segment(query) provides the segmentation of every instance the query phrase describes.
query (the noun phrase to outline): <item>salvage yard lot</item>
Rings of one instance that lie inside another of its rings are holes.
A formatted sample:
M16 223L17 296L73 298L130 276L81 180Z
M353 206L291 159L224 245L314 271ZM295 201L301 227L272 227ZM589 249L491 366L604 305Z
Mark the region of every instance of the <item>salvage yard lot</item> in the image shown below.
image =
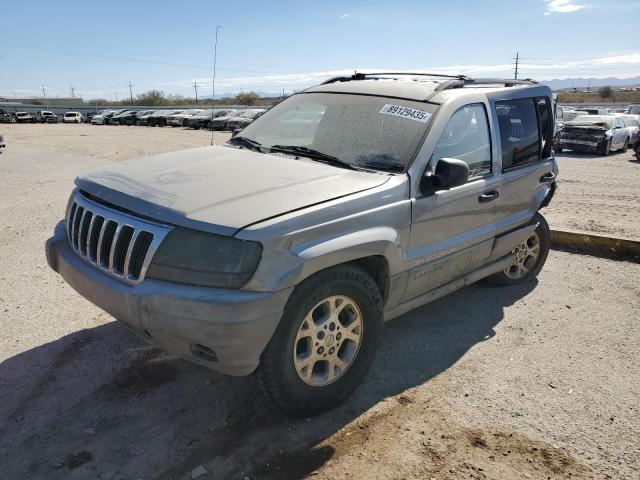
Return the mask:
M188 479L200 465L209 473L199 478L440 478L636 478L640 469L640 359L636 351L640 340L640 265L552 251L539 279L531 285L500 289L474 285L387 324L382 349L366 382L344 406L312 419L292 420L273 413L263 405L250 378L231 378L162 354L141 343L120 324L72 291L46 264L43 245L61 216L76 174L128 158L210 144L211 132L137 127L100 127L85 125L1 125L9 149L0 155L0 265L0 462L3 478ZM546 212L552 227L640 238L640 168L628 152L604 158L566 154L559 155L560 178L558 194ZM216 142L225 141L229 134L215 133Z

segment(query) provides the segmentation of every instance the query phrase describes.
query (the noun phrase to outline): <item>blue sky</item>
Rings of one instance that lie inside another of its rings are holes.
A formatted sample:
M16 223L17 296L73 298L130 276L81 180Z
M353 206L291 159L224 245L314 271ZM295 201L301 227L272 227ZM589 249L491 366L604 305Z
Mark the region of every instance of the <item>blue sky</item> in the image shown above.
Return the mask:
M0 64L0 96L41 96L44 84L47 97L68 96L71 84L83 98L121 98L129 94L127 83L132 81L134 94L156 88L172 94L193 95L193 81L198 82L200 95L210 95L215 26L220 24L216 92L261 91L290 91L308 86L332 75L360 70L435 70L448 73L467 73L477 76L512 76L512 60L517 50L522 58L521 76L541 79L577 77L640 76L640 0L530 0L340 1L334 0L259 2L110 0L105 2L4 1L1 7Z

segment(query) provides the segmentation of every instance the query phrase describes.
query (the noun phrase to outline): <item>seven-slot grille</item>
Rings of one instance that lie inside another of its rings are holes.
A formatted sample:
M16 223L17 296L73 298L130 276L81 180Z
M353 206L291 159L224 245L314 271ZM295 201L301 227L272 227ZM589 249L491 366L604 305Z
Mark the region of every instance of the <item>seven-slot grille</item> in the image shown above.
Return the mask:
M106 273L133 285L143 280L147 269L156 250L171 228L165 225L157 224L104 206L88 199L79 192L75 192L70 201L66 219L66 228L69 244L78 255Z

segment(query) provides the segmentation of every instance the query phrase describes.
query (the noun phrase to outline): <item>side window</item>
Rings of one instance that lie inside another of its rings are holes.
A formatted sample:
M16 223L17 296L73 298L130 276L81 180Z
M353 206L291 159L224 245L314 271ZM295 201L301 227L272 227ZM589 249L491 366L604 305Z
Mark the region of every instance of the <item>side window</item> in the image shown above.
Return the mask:
M454 158L465 161L469 166L469 178L482 176L491 172L491 149L490 136L486 111L482 103L467 105L458 109L449 120L434 150L433 157L436 161L442 158Z
M551 155L551 151L553 131L553 125L549 101L548 97L540 97L536 99L541 135L541 142L542 158L547 158Z
M530 98L496 102L496 111L499 124L502 152L502 168L506 169L538 161L540 155L539 146L540 148L538 122L534 100Z

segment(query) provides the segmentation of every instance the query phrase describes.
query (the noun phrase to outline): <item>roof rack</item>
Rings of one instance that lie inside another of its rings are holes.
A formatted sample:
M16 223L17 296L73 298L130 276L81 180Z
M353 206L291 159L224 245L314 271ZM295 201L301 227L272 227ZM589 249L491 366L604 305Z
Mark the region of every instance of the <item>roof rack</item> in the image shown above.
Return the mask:
M451 80L443 83L434 90L438 91L457 88L462 88L466 86L479 85L502 85L506 87L512 87L520 85L536 85L539 83L532 79L510 79L488 78L479 78L475 79L471 78L465 78L467 79Z
M400 72L382 72L364 73L356 72L350 76L340 76L331 78L322 83L324 85L339 82L344 82L364 80L368 78L371 79L378 79L384 76L422 76L451 79L438 86L434 91L440 91L474 85L502 85L506 87L512 87L520 85L535 85L539 83L531 79L510 79L488 78L473 78L463 75L454 75L434 73Z
M339 82L343 82L363 80L367 78L377 78L381 76L422 76L446 78L454 79L460 81L473 80L464 75L455 75L432 73L423 73L401 72L383 72L363 73L355 72L354 75L348 76L340 76L331 78L322 83L324 85Z

